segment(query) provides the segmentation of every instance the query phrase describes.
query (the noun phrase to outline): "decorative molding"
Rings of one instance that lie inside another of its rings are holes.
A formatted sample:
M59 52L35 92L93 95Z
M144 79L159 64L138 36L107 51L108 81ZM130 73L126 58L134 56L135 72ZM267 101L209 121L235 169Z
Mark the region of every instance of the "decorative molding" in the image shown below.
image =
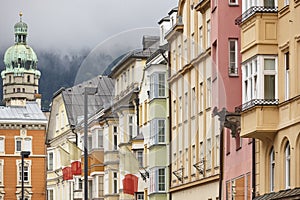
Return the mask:
M284 44L280 45L279 44L279 49L283 52L288 50L289 46L289 41L285 42Z

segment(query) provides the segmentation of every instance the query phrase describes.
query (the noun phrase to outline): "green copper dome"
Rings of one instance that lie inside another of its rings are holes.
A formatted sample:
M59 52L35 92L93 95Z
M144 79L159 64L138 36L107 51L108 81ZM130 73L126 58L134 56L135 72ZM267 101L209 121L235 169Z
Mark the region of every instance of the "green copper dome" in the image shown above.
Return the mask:
M27 45L26 41L27 37L27 33L28 27L26 23L22 22L22 14L20 14L20 22L16 23L14 27L15 35L15 45L14 45L7 49L4 56L4 62L6 70L2 72L2 76L4 72L8 72L23 73L26 71L34 73L38 76L40 76L40 72L37 69L37 63L38 61L37 56L31 47Z

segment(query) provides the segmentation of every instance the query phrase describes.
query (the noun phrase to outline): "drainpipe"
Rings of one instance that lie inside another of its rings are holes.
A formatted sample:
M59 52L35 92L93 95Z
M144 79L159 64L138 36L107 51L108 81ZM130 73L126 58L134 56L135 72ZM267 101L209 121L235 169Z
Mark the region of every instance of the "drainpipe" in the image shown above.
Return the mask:
M223 127L220 133L220 170L219 174L220 172L219 183L219 199L221 200L222 198L222 188L223 184L222 186L223 182L223 151L224 153L223 149L224 143L223 137L224 139L224 127Z
M252 199L254 199L256 194L256 175L255 160L256 162L255 158L255 154L256 148L255 142L256 142L254 138L252 140Z
M137 127L137 135L139 135L139 102L138 93L137 91L135 100L136 108L136 113L137 121L136 119L137 125L136 123Z
M172 172L171 168L172 156L171 151L172 153L172 131L171 133L172 127L172 119L171 102L171 94L170 85L168 82L168 89L169 97L168 95L169 113L169 146L169 179L169 184L168 188L169 190L171 185L172 179ZM170 77L171 67L171 62L169 61L171 54L169 50L168 53L168 62L167 60L168 66L168 77ZM169 196L169 200L172 200L172 192L171 194L168 190Z

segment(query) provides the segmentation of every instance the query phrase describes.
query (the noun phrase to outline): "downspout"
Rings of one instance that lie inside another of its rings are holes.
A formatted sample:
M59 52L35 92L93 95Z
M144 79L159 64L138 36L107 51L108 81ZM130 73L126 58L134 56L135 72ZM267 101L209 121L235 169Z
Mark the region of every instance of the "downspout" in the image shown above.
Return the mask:
M171 101L170 99L171 95L170 84L168 83L168 94L169 114L169 168L169 187L168 185L169 200L172 200L172 193L169 192L170 186L171 186L172 178L171 179L172 175L171 165L172 161L172 132L171 134L172 126L172 120L171 113L172 115L171 108ZM171 55L170 51L168 51L168 57L167 61L168 65L168 77L170 77L171 65L171 64L168 59L170 59L170 55Z
M137 91L135 100L136 108L136 113L137 121L136 119L137 125L136 123L137 127L137 135L139 135L139 101L138 94L139 94Z
M220 133L220 159L219 157L220 161L220 170L219 174L220 172L219 183L219 199L221 200L222 198L222 188L223 184L222 186L223 182L223 156L224 138L223 140L224 136L224 127L223 127Z
M256 194L256 174L255 161L256 163L255 157L256 147L255 142L256 142L254 138L252 140L252 199L254 199Z

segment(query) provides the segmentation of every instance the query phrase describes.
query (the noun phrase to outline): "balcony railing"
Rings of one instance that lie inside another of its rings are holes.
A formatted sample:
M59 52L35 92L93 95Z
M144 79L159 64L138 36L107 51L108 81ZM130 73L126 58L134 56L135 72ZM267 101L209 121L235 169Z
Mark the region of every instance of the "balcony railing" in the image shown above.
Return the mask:
M277 99L252 99L252 100L245 103L240 106L236 107L235 110L236 113L239 113L246 110L251 108L255 106L272 106L277 105L279 104L279 100Z
M240 16L235 20L235 24L237 25L241 25L242 21L243 22L251 16L255 14L256 13L274 13L278 12L278 8L276 7L257 6L252 6L254 7L251 7L247 10Z

